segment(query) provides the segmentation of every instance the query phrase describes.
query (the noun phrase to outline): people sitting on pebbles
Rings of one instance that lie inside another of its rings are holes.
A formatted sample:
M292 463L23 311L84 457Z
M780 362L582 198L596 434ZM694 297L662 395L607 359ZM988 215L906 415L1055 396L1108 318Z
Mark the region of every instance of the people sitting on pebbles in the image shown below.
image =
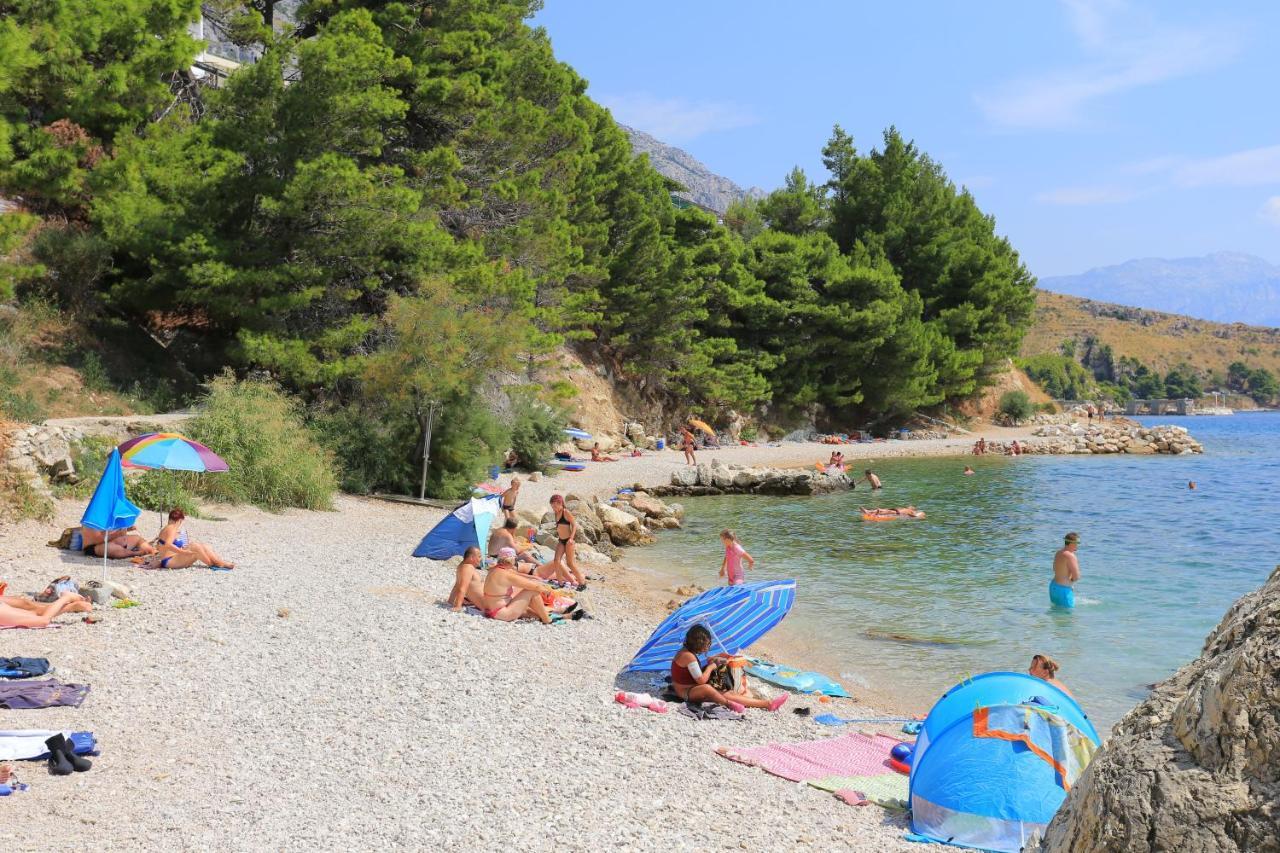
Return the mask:
M107 559L127 559L154 554L156 549L138 533L136 527L105 531L83 527L81 531L83 552L85 556L103 558L105 549Z
M757 698L750 693L745 674L740 674L740 681L733 687L719 689L711 683L718 670L728 670L727 655L715 655L708 658L705 668L700 661L711 648L712 639L710 631L704 625L693 625L686 634L683 646L672 660L670 672L674 693L687 702L708 702L723 706L741 714L747 707L777 711L786 701L789 694L783 693L771 700Z
M168 516L168 523L160 532L157 538L157 549L151 558L151 567L163 569L176 569L187 568L200 561L210 568L223 569L233 569L236 565L222 557L209 545L188 540L183 529L183 523L186 517L183 510L176 508L171 510Z
M516 570L516 550L506 547L500 549L497 562L482 580L479 575L482 554L477 546L467 548L457 569L454 585L447 602L455 612L469 602L488 618L508 622L524 617L536 618L547 625L565 618L575 620L583 618L584 614L575 601L557 603L558 593L551 585Z

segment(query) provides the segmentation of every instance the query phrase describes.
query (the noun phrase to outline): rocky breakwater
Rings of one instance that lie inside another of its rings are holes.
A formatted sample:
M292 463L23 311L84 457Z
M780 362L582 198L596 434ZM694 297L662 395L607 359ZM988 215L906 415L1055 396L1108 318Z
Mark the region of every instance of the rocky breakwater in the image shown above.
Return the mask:
M1071 791L1047 830L1042 849L1051 853L1140 852L1177 850L1192 853L1280 850L1280 660L1280 566L1262 588L1239 599L1207 639L1201 656L1155 687L1150 697L1127 715Z
M795 495L808 495L823 494L852 488L852 481L844 474L828 474L817 470L760 468L737 465L727 465L718 460L678 469L673 472L670 485L650 489L652 494L660 496L695 496L733 494Z
M1077 423L1065 425L1042 425L1032 432L1036 438L1025 443L1023 451L1027 453L1056 454L1109 454L1124 453L1140 455L1202 453L1202 447L1183 427L1166 425L1148 427L1127 423L1104 423L1085 426ZM989 442L988 447L998 453L1003 448L1000 443Z
M681 527L684 514L683 507L677 503L668 504L637 487L632 491L622 492L605 502L593 497L585 499L573 494L566 495L566 506L577 520L578 528L575 538L579 558L589 562L598 559L619 559L618 547L653 544L653 531ZM533 521L536 527L535 540L539 545L553 550L558 542L554 515L549 511Z

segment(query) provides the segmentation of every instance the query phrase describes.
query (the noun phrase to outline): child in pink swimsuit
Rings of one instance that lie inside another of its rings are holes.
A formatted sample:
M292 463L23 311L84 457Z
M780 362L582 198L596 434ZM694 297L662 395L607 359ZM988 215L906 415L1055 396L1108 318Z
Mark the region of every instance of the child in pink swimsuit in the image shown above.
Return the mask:
M729 585L736 585L744 582L744 571L741 561L746 560L748 569L754 569L754 560L737 540L733 531L726 529L721 532L720 538L725 547L725 554L720 571L719 576L726 577Z

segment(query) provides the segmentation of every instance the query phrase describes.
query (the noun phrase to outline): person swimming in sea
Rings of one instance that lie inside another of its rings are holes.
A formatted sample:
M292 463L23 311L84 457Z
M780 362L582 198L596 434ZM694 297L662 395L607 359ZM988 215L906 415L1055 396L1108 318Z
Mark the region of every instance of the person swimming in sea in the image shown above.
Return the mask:
M1079 533L1070 532L1065 535L1063 547L1055 553L1053 564L1054 577L1049 586L1049 595L1052 605L1064 608L1074 608L1075 603L1073 585L1080 579L1081 573L1076 553L1079 541Z
M966 465L963 474L967 476L976 474L974 470L971 466Z
M1075 697L1068 688L1055 677L1060 668L1058 663L1046 655L1036 654L1032 659L1027 673L1056 687L1073 698Z

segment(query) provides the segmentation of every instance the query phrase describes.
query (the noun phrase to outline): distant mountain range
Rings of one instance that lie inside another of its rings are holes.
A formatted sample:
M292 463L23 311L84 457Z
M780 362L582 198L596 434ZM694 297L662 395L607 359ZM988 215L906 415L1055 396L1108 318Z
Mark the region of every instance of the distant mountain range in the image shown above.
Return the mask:
M687 192L677 194L707 208L723 213L732 202L747 197L761 197L766 194L759 188L744 189L729 179L714 173L705 165L683 150L667 144L642 131L620 124L620 128L628 134L634 152L648 154L651 163L659 173L685 187Z
M1280 326L1280 267L1247 253L1220 252L1201 257L1170 259L1149 258L1132 260L1118 265L1098 268L1076 275L1041 278L1038 283L1042 289L1104 302L1116 303L1221 322L1239 322L1263 326Z

